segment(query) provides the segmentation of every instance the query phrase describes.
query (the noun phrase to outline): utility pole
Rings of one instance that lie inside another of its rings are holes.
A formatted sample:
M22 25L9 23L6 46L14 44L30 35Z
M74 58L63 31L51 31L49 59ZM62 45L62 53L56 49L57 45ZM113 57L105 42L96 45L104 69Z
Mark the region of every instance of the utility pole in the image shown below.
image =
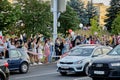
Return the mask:
M53 17L54 15L53 19L54 23L53 24L53 42L54 44L57 37L57 25L58 21L57 23L58 17L58 12L57 11L58 7L57 3L58 5L58 0L53 0Z
M58 19L60 15L60 13L67 11L66 10L66 0L51 0L51 9L53 13L53 42L54 46L53 44L53 50L52 57L58 57L60 56L56 56L55 51L55 41L58 36L57 35L57 31Z

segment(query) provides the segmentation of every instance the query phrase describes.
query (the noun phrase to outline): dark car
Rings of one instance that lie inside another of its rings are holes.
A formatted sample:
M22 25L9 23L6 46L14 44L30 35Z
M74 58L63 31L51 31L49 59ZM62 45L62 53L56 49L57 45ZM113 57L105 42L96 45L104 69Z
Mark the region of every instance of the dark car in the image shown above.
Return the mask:
M115 80L114 78L120 78L120 45L117 46L107 54L98 58L93 60L89 65L89 69L88 72L89 74L88 75L94 80L103 80L104 77L105 80L109 80L113 78Z
M9 66L10 67L8 67L10 71L19 70L20 73L27 73L29 69L29 65L30 61L29 57L27 53L24 49L20 48L22 49L14 48L16 49L8 49L5 54L5 60L8 62Z
M0 59L0 80L8 80L9 78L9 72L8 65L7 61L6 61L2 59Z

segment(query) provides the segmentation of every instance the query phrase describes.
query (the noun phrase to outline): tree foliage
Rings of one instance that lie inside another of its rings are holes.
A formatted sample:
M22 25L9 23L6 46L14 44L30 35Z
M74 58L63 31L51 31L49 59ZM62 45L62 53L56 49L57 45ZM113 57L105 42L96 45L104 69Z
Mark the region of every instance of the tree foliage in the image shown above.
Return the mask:
M90 19L94 18L93 17L98 15L97 12L96 8L95 8L91 2L87 2L89 3L87 5L85 9L84 7L84 3L80 0L69 0L71 1L67 3L77 12L77 13L79 17L80 22L85 25L90 24Z
M70 29L74 30L78 29L79 23L79 19L77 13L68 5L67 4L67 8L65 13L62 13L59 19L60 24L61 23L60 27L58 27L58 32L61 33L65 34L67 30L68 31Z
M95 32L99 32L100 29L98 25L97 16L96 16L94 17L90 20L91 24L90 22L91 26L91 28L90 29L93 35Z
M50 4L47 2L42 2L38 0L19 0L19 5L20 3L23 5L21 5L23 13L22 17L21 20L22 18L24 25L25 23L24 29L25 31L28 35L33 34L40 33L47 36L50 36L50 31L52 19L52 15L50 11Z
M96 16L98 16L98 13L96 8L94 7L92 2L88 2L86 10L87 13L86 18L88 19L85 19L89 21L87 21L88 23L86 24L90 24L90 20Z
M117 15L117 14L120 10L120 0L111 0L110 4L110 8L106 11L108 11L107 17L109 18L107 19L106 20L106 24L107 22L106 26L109 31L111 31L112 22L113 22Z
M8 2L8 0L2 0L0 3L0 30L7 29L9 29L9 27L11 27L15 26L17 20L18 21L20 17L20 15L21 13L19 9L21 9L17 6L15 6ZM13 31L13 28L12 29ZM10 31L11 30L9 30L9 31Z
M111 26L112 30L112 33L118 35L120 32L120 12L115 19L112 24L112 28Z
M77 14L79 17L80 22L84 24L85 19L84 18L85 11L84 4L81 0L70 0L68 3L68 5L72 7L77 13Z

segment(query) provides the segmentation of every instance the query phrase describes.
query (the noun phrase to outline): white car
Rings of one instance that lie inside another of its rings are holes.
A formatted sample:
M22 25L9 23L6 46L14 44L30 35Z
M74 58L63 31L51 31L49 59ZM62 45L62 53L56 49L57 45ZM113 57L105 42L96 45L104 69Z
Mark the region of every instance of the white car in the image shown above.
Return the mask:
M72 71L72 73L85 72L87 75L88 73L88 66L91 60L96 57L100 55L108 53L112 48L112 47L97 45L90 45L86 44L88 45L81 45L77 46L73 49L68 52L68 55L60 59L57 63L57 71L60 72L61 75L67 75L67 73L71 73Z

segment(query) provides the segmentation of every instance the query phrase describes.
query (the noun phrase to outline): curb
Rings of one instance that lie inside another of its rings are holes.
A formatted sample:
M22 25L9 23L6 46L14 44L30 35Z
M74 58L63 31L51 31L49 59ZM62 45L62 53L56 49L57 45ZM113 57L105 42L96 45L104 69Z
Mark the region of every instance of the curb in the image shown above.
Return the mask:
M53 63L48 63L36 64L30 64L30 67L39 66L45 65L56 64L58 62L51 62Z

